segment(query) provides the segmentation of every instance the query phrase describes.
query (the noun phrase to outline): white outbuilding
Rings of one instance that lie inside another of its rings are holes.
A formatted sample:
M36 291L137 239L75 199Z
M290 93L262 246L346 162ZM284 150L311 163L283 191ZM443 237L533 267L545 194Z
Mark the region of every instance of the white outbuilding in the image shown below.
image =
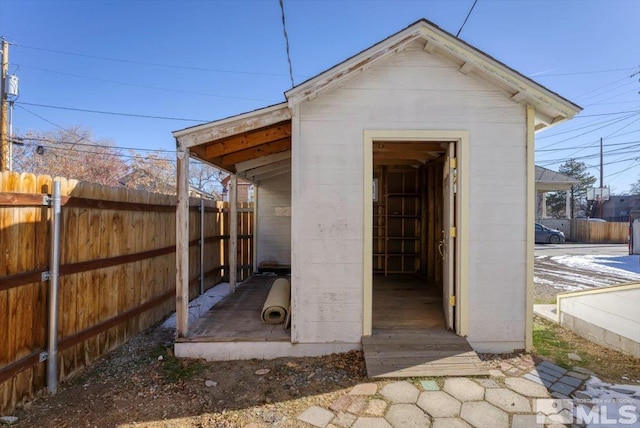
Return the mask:
M475 351L501 353L531 348L532 328L535 198L534 133L572 118L581 108L428 21L423 19L286 92L283 103L175 132L178 148L177 310L178 320L176 354L221 359L325 354L361 348L368 338L393 341L393 334L428 333L437 329L466 339ZM257 331L256 337L236 340L194 337L187 315L188 217L186 174L189 156L215 165L237 176L256 185L256 250L254 270L264 261L291 267L291 328L277 340L263 340Z

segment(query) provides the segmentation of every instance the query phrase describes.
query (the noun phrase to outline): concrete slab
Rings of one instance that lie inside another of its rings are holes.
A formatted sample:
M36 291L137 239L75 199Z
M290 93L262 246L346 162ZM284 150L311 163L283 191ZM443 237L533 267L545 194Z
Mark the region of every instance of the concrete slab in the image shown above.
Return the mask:
M383 387L380 392L383 396L393 403L415 403L420 393L416 387L407 381L400 381L388 384Z
M485 395L486 401L507 412L514 413L520 413L531 412L531 405L528 398L526 398L506 388L499 388L486 390Z
M463 420L459 418L438 418L433 420L432 428L474 428Z
M557 306L556 304L535 304L533 310L535 315L537 315L551 322L558 323L558 319Z
M393 427L400 428L428 428L430 425L430 419L419 407L414 404L393 404L389 409L386 415L386 419Z
M370 396L375 395L378 389L377 384L373 383L362 383L364 384L359 384L353 387L349 394L350 395L361 395Z
M355 423L352 426L352 428L395 428L388 423L385 419L381 418L372 418L362 417L357 419Z
M474 401L483 400L485 389L471 380L466 378L451 378L446 380L443 388L445 392L462 402L467 401Z
M549 393L544 386L539 384L523 378L518 378L510 377L505 379L505 385L510 389L526 397L535 398L545 398L549 397Z
M446 393L442 391L427 391L421 393L417 401L417 405L426 412L433 418L450 418L459 416L461 406L461 402Z
M585 374L574 371L570 371L566 373L567 376L571 376L578 379L585 380L589 379L590 375Z
M509 417L507 413L485 401L476 401L472 402L463 402L460 417L475 427L509 428Z
M314 426L319 428L323 428L327 426L334 418L334 414L328 410L317 406L312 406L299 415L297 419L304 422L308 423Z
M512 423L511 428L542 428L544 424L538 424L536 421L536 415L513 415L512 419Z

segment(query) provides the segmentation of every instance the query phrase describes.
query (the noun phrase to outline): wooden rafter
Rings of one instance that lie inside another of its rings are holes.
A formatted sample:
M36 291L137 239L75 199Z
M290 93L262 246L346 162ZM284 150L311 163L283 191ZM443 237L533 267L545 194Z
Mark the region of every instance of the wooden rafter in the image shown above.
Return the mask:
M279 140L290 137L291 133L291 122L289 121L264 128L229 137L207 144L205 150L205 156L208 158L214 158L223 156L240 151L248 149Z
M245 161L277 153L289 150L291 149L291 141L289 137L274 141L247 149L239 151L222 156L221 161L221 165L224 167L228 167L236 164Z
M291 151L282 152L246 161L236 164L236 170L240 172L245 171L267 165L271 163L278 162L287 159L291 159Z

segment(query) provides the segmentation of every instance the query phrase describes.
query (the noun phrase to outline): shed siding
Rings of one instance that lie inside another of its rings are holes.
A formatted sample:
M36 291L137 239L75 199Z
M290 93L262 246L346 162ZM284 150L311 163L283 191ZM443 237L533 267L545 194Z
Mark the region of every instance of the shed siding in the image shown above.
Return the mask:
M258 223L257 258L258 264L264 261L276 261L282 264L291 264L291 174L285 174L261 182L259 186L257 219Z
M296 267L293 280L298 294L294 317L297 340L301 342L360 342L363 326L363 131L381 129L466 130L470 133L469 159L471 167L468 259L469 263L469 341L480 350L524 348L525 331L526 231L526 130L525 107L510 101L509 97L481 79L460 73L454 65L439 57L423 52L421 43L414 43L403 51L377 63L335 88L299 105L300 140L293 146L300 164L293 179L299 182L299 197L293 202L297 220L294 232L293 263Z

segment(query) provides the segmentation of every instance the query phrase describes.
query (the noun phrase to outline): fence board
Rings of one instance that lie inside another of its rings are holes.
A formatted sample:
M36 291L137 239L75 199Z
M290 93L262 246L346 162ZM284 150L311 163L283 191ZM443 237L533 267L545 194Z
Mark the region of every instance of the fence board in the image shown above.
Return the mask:
M629 224L625 222L594 222L576 219L571 220L571 230L570 237L572 241L587 243L608 243L612 244L616 243L621 244L628 242Z
M150 326L175 309L175 197L96 185L61 178L62 194L66 203L62 208L61 274L58 336L61 344L59 356L59 380L63 379L143 329ZM12 285L0 289L0 342L7 345L0 347L0 412L7 412L45 386L46 364L37 362L38 354L47 347L48 282L39 280L41 272L49 269L50 208L39 204L43 195L52 191L52 177L5 172L0 175L0 283ZM220 282L223 274L228 275L228 255L225 251L228 240L228 203L205 201L205 259L204 266L205 290ZM251 205L242 204L239 211L240 256L238 260L240 279L247 279L253 258ZM199 212L192 206L190 213L191 266L190 271L194 297L199 289L200 264L199 259ZM199 205L199 200L191 200L192 205Z

